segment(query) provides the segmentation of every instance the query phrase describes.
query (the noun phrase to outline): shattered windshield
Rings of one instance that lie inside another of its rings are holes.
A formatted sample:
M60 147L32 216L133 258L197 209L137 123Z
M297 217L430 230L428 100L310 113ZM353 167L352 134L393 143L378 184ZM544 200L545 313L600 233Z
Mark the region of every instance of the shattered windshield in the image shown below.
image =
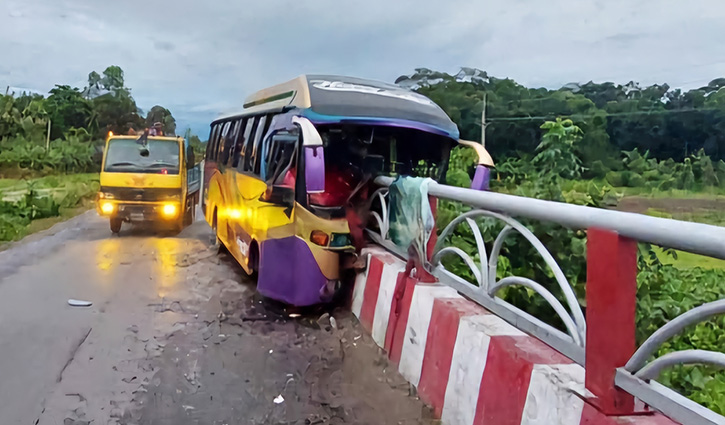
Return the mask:
M145 146L134 139L113 139L109 142L104 171L109 172L129 172L179 174L180 150L178 140L162 140L149 138Z
M347 126L331 125L318 127L325 145L325 159L327 168L340 168L357 171L361 174L376 175L380 174L393 176L404 175L419 177L429 177L440 182L445 174L445 165L454 142L450 139L414 129L382 126Z

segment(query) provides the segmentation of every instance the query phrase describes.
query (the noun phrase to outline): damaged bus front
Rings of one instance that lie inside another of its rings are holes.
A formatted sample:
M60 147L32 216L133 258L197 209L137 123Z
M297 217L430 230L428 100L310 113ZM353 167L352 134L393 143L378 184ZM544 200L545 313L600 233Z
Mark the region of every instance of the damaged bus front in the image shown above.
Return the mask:
M249 98L241 113L227 116L213 122L207 148L203 203L206 218L214 230L217 239L249 274L258 274L258 291L264 296L296 306L306 306L330 301L351 274L357 248L362 246L366 209L374 178L380 175L403 175L429 177L440 181L445 176L450 151L459 141L457 127L437 105L425 97L393 85L348 77L326 76L302 76L294 80L259 92Z

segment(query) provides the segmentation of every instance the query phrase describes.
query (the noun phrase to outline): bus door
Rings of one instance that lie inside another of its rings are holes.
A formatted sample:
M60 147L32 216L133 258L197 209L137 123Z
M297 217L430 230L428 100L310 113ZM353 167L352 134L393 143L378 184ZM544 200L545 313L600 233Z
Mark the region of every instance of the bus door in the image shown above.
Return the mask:
M255 214L255 226L265 238L282 238L295 235L293 223L295 199L295 183L297 171L297 155L299 147L299 136L294 132L277 132L270 137L264 145L262 151L262 168L261 173L267 187L266 191L259 201Z

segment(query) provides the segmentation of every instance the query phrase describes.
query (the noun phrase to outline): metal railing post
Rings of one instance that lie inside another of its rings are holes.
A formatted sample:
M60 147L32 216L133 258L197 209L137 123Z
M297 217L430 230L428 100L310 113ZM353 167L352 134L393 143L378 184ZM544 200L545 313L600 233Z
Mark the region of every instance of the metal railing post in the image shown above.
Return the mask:
M585 361L586 376L585 381L586 388L595 396L590 401L607 415L628 414L634 413L634 397L622 390L615 387L615 377L616 369L625 365L636 349L635 330L635 318L637 283L637 241L619 235L613 232L590 227L587 231L587 262L586 317L587 323Z

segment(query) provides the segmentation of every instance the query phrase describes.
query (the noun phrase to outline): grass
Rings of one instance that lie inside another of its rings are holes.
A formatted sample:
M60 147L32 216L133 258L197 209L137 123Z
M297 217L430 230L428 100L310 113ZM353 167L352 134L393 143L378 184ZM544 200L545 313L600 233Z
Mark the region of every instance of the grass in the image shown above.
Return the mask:
M721 269L725 270L725 260L722 260L696 254L675 250L676 258L666 253L663 248L658 247L654 247L658 257L662 263L669 264L682 269L699 267L709 269ZM689 212L670 212L659 209L649 208L646 212L647 215L664 218L671 218L679 220L709 224L719 226L725 226L725 211L714 210L706 209L696 210Z
M99 180L99 173L80 173L78 174L54 175L25 179L16 179L6 178L0 179L0 193L27 189L30 183L36 188L60 188L68 186L69 184L86 183L90 183Z
M663 264L669 264L681 269L692 268L698 267L708 269L720 269L725 270L725 260L722 260L691 253L675 250L677 258L673 258L672 256L665 253L663 248L657 247L653 247L658 257Z
M87 173L85 174L75 174L47 176L28 179L0 179L0 200L17 203L24 202L23 199L30 189L34 190L38 198L52 197L59 206L59 214L56 216L33 220L22 230L12 230L12 225L3 228L5 235L10 234L12 239L21 239L30 234L47 229L58 223L66 220L86 211L92 207L94 198L99 188L99 175L95 173Z

